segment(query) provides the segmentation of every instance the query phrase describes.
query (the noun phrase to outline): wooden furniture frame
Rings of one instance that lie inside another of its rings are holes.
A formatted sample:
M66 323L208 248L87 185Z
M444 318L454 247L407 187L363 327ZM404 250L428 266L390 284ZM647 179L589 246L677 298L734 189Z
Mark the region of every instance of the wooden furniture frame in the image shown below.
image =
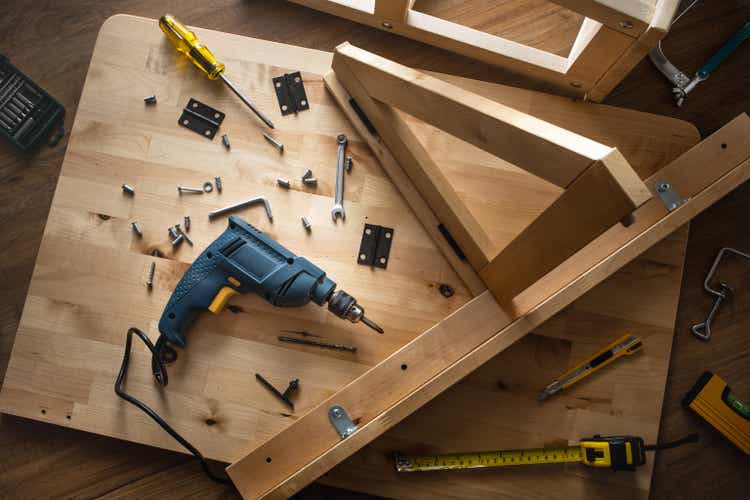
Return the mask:
M619 151L499 103L345 43L339 46L334 53L332 67L338 79L366 112L422 197L427 200L441 222L440 230L451 245L455 258L468 263L470 269L463 265L460 273L471 289L477 292L486 287L500 304L508 304L520 293L613 225L651 198L651 193ZM399 109L468 142L564 189L562 195L499 253L427 152L395 109Z
M551 0L557 4L585 16L579 32L567 57L550 53L411 9L415 0L289 0L296 3L436 46L551 83L562 92L600 102L667 33L680 0Z
M244 497L284 498L289 497L532 330L750 177L750 118L744 114L642 182L617 151L461 89L343 43L336 49L332 66L334 71L325 77L326 86L369 145L410 206L474 295L474 299L327 399L274 437L250 451L226 470ZM401 117L404 110L485 150L511 159L526 170L566 189L561 196L497 256L473 219ZM342 441L329 422L328 409L335 404L343 406L359 429ZM667 182L686 202L669 209L656 193ZM617 222L630 214L628 226ZM464 260L456 252L456 243L461 250Z

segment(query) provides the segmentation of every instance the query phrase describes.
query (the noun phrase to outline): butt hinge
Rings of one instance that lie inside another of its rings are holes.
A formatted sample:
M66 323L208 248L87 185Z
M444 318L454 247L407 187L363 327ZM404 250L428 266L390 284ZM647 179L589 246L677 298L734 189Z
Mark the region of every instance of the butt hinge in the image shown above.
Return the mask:
M328 415L333 427L335 428L342 440L353 434L357 429L357 427L348 415L344 408L339 405L334 405L329 408Z

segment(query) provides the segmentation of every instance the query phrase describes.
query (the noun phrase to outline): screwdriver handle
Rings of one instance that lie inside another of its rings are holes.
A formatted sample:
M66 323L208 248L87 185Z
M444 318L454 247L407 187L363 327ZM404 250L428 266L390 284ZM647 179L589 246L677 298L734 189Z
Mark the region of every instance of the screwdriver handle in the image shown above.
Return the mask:
M170 14L166 14L159 19L159 26L176 49L183 54L211 80L216 80L225 69L225 65L217 61L216 57L212 53L206 46L202 45L194 33L189 30L181 23Z

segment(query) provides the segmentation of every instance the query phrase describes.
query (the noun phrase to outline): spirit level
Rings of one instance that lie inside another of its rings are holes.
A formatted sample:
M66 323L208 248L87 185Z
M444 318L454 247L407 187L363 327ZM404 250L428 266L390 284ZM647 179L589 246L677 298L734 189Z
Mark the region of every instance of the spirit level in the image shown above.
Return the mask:
M705 371L693 387L683 399L683 405L690 408L714 427L746 454L750 454L750 406L742 401L733 394L726 382L710 371Z

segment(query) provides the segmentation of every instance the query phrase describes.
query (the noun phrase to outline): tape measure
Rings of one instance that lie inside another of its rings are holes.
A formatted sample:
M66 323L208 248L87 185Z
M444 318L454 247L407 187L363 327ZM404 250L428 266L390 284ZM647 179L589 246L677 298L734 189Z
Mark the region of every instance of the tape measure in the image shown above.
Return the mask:
M698 436L693 434L677 441L661 445L645 445L642 438L631 436L596 436L582 439L578 445L565 447L467 453L435 455L406 455L398 452L394 454L396 468L397 472L417 472L487 468L497 467L562 463L581 463L589 467L610 468L615 471L624 470L633 470L646 463L646 451L675 447L688 442L698 441Z
M746 454L750 454L750 405L742 401L733 394L726 382L711 372L705 371L683 400L683 405L693 410L726 437Z

